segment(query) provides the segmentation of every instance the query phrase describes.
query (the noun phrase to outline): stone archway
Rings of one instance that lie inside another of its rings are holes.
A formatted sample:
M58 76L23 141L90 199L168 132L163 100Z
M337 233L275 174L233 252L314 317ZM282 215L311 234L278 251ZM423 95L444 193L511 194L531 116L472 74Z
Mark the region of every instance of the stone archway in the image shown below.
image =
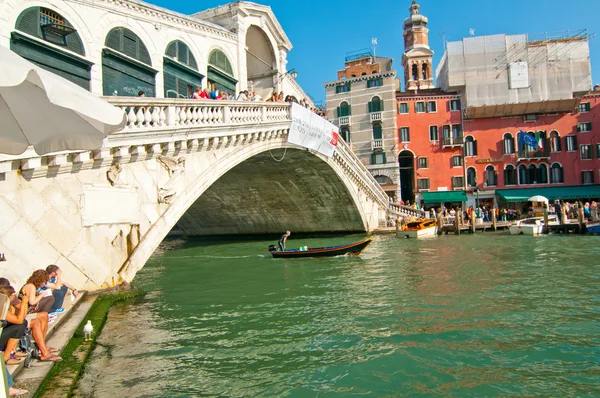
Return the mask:
M272 94L272 90L276 87L278 82L277 65L274 49L267 35L262 29L255 25L251 25L246 32L246 55L247 71L248 89L255 91L261 96L266 99Z

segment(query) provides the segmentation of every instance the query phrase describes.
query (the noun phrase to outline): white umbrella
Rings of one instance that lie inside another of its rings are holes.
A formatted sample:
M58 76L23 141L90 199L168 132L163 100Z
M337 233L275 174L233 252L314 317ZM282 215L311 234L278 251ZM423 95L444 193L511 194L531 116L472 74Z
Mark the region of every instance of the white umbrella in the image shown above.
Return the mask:
M536 195L529 198L528 201L533 202L543 202L547 203L550 201L545 197L540 195Z
M6 47L0 46L0 153L18 155L24 152L31 144L39 155L66 150L90 150L100 148L105 137L110 133L121 130L125 126L126 117L123 111L111 105L97 96L69 81L55 74L45 70L22 58Z

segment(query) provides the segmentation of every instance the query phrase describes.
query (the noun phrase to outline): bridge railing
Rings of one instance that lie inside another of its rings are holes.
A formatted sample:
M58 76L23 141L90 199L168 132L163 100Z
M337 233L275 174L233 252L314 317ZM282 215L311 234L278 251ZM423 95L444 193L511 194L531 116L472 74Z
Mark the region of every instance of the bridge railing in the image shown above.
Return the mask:
M390 202L388 209L388 214L394 216L405 218L426 218L426 212L409 206L400 205L399 203Z
M109 102L124 111L127 117L127 123L123 133L131 131L171 128L199 128L217 126L238 125L290 121L290 106L286 103L252 102L230 101L147 98L143 97L103 97Z

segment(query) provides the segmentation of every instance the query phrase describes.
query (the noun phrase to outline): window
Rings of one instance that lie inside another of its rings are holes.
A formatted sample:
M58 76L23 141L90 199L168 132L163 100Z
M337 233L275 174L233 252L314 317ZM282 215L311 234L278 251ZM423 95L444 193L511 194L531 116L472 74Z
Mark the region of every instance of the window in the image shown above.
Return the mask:
M579 104L579 112L581 113L585 113L590 111L591 107L589 102L583 102Z
M437 142L439 140L438 127L439 126L430 126L429 131L429 140L433 142Z
M460 124L455 124L457 125L452 125L452 137L455 141L456 142L462 142L463 137L462 134L462 129Z
M336 94L342 93L349 92L351 91L351 87L350 82L346 82L348 83L336 85Z
M349 143L351 142L350 131L348 127L342 127L340 130L340 134L342 138L343 138L345 142Z
M384 164L386 163L386 159L385 152L373 152L371 156L371 164L375 165L376 164Z
M503 140L504 154L506 155L515 153L514 143L514 139L512 135L510 133L506 133L504 136Z
M469 167L466 174L467 176L467 185L470 187L476 187L476 178L477 180L476 173L476 169L473 167Z
M599 158L600 158L600 144L596 144L596 157Z
M398 106L398 113L401 114L408 114L409 112L409 110L408 103L399 103Z
M427 111L430 112L437 112L437 105L436 101L429 101L428 103L428 107Z
M562 183L564 182L563 177L563 170L562 166L558 163L554 163L551 167L550 172L550 182L553 183Z
M583 160L591 160L593 157L592 145L586 144L588 145L581 145L580 148L580 158Z
M446 139L450 140L451 138L451 133L450 135L451 127L448 125L444 125L443 127L442 125L443 131L443 137L446 141Z
M452 167L461 167L463 162L462 161L462 156L458 155L457 156L453 156L451 157L451 161Z
M400 141L403 142L410 142L410 132L408 127L402 127L399 129L399 133Z
M541 163L537 169L537 176L536 180L538 184L547 184L548 182L548 169L546 165L546 164Z
M463 188L464 186L464 180L463 176L456 176L452 177L452 187L455 188Z
M477 145L476 141L472 136L468 136L465 140L465 145L464 150L465 156L476 156L477 154Z
M418 160L418 168L421 169L427 169L428 167L428 158L426 157L419 157Z
M417 181L418 189L421 190L429 190L430 188L430 182L428 178L418 178Z
M485 181L487 186L496 186L497 184L497 175L496 171L492 165L490 165L486 167L485 174Z
M576 136L572 136L572 135L566 137L566 150L569 151L576 151L577 149L577 140Z
M578 124L577 129L580 132L588 132L592 130L592 123L590 122L583 122Z
M373 140L378 140L382 139L382 125L379 123L374 123L372 127L372 130Z
M370 113L377 112L381 112L383 109L383 103L380 99L380 98L376 96L368 103L368 110Z
M381 78L377 78L375 79L371 79L367 80L367 88L379 87L383 85L383 79Z
M550 143L551 151L554 152L560 152L561 150L561 143L559 133L556 131L552 131L550 134Z
M416 102L415 105L415 112L418 113L425 113L426 111L425 102Z
M594 182L594 172L590 170L585 170L587 171L582 171L582 183L585 184L593 184Z
M516 185L517 183L517 174L515 168L511 165L507 165L504 171L504 184L507 185Z
M337 109L338 118L339 117L343 117L350 116L351 114L351 109L349 105L346 101L343 101Z
M529 175L527 169L528 168L524 165L520 165L518 168L518 175L519 183L520 185L527 184L531 184L531 181L528 180Z
M450 100L449 107L450 105L450 111L460 111L461 108L459 99L453 99L455 100Z

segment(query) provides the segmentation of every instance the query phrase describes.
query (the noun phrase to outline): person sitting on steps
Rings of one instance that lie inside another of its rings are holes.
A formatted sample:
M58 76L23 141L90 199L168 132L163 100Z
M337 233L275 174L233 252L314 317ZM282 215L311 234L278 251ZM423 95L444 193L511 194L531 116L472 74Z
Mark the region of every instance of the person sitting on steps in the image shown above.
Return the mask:
M18 343L25 333L27 328L26 313L26 307L30 296L24 295L21 302L25 304L17 311L15 307L11 305L5 319L7 324L2 330L0 337L0 351L4 351L4 360L6 365L15 365L19 364L21 359L17 356L16 349ZM9 285L7 286L0 286L0 293L5 295L12 301L16 298L16 293L13 287Z
M73 292L74 297L78 297L78 290L62 280L62 271L57 265L49 265L46 269L50 279L46 285L46 287L52 289L52 294L54 298L54 304L49 308L49 313L63 313L65 310L62 306L69 289Z

